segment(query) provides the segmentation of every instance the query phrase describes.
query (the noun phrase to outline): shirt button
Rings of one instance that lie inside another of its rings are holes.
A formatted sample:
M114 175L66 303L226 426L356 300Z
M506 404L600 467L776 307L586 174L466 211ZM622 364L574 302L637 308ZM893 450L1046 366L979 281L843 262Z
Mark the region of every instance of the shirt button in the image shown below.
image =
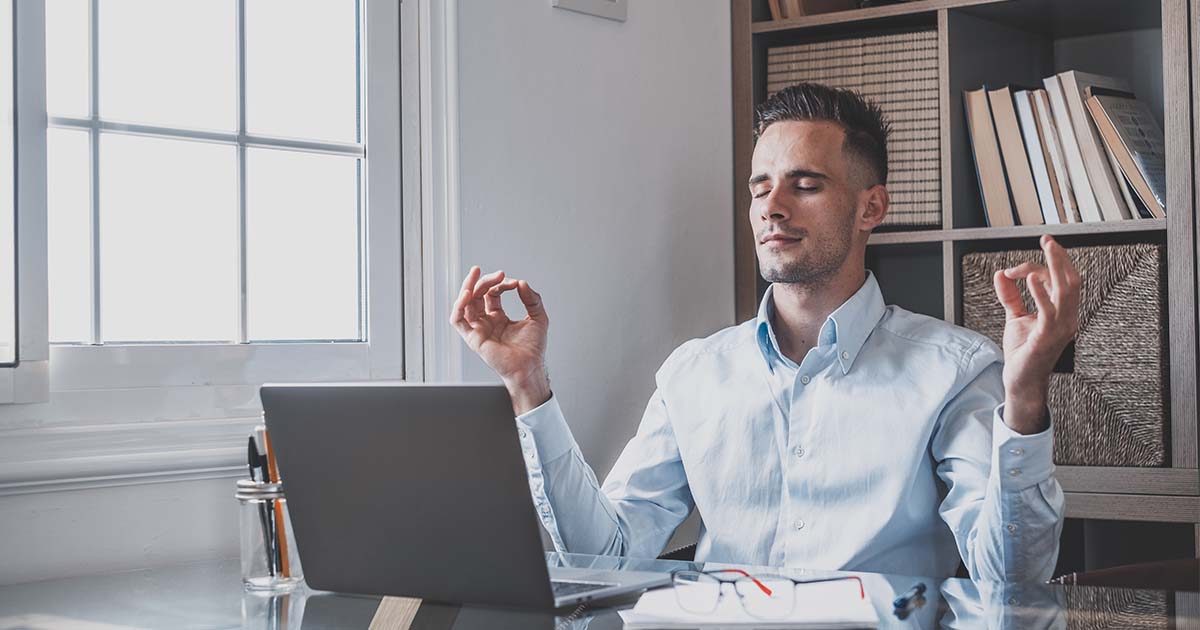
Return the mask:
M802 375L800 378L801 383L805 385L809 384L811 380L809 376L807 375Z
M519 435L521 439L525 439L527 437L527 433L525 430L521 429L520 431L519 429Z
M842 352L840 357L844 360L849 360L850 356L851 355L847 352Z
M1015 477L1019 476L1022 472L1021 469L1017 468L1013 468L1008 471L1010 475L1010 476Z
M802 458L805 454L805 450L801 447L796 447L794 450L795 456L798 458Z
M1006 527L1007 531L1011 533L1014 533L1017 529L1017 525L1014 523L1009 523Z
M1023 455L1025 449L1021 448L1013 448L1009 450L1009 453L1014 456L1019 456Z
M1008 605L1015 605L1019 602L1018 601L1016 597L1010 597L1007 601Z
M805 526L805 522L802 520L797 520L794 524L795 529L798 530L802 530Z

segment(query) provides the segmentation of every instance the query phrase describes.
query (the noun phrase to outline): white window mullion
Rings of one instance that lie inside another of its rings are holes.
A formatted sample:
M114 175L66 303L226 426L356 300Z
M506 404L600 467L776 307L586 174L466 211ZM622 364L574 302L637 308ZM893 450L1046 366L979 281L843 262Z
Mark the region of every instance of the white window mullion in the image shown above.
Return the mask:
M238 253L238 318L237 343L249 344L248 325L247 272L246 170L246 123L245 0L238 0L236 9L237 29L236 41L237 79L236 94L237 102L237 197Z
M91 223L89 232L91 236L91 248L90 255L91 277L89 302L91 306L90 345L102 345L101 297L100 290L100 173L99 162L100 158L99 101L99 0L90 0L89 5L89 136L90 159L89 163L90 213Z

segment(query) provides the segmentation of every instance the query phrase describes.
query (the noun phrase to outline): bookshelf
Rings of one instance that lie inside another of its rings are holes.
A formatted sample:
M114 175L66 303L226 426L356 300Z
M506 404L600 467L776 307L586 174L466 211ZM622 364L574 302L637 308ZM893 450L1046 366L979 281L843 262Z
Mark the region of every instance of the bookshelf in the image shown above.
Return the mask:
M1165 246L1169 373L1164 397L1168 407L1169 466L1157 468L1058 466L1058 479L1066 491L1069 526L1064 532L1063 555L1060 567L1072 570L1094 568L1107 562L1093 551L1109 541L1130 545L1121 532L1144 539L1137 543L1133 561L1193 553L1200 558L1200 459L1197 447L1197 357L1196 260L1200 229L1195 218L1200 167L1192 158L1200 152L1200 107L1192 107L1192 90L1200 78L1200 0L928 0L773 21L765 0L733 0L731 25L734 149L735 300L738 322L754 317L763 288L747 217L750 200L745 184L753 148L753 108L766 98L766 61L769 48L833 39L920 29L936 29L938 39L941 193L941 225L875 232L868 243L867 264L876 274L887 302L960 325L961 321L961 262L966 253L1033 248L1042 233L1054 234L1066 247L1147 242ZM1146 100L1164 128L1168 157L1166 218L1042 226L986 227L962 105L963 90L1007 83L1040 86L1043 77L1070 69L1128 78L1139 98Z

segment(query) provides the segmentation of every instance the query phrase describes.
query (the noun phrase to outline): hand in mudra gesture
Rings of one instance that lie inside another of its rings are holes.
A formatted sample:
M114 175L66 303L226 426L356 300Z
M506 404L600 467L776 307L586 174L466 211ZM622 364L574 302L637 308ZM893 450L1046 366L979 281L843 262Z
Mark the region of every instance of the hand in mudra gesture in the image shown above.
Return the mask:
M1048 234L1040 239L1047 266L1030 262L995 272L994 286L998 299L1006 311L1006 323L1003 339L1005 362L1003 374L1006 396L1005 422L1015 431L1028 434L1043 430L1049 377L1057 360L1078 330L1080 294L1080 277L1063 248ZM1029 313L1020 297L1016 283L1018 279L1024 278L1037 310Z
M502 378L513 400L514 411L519 415L545 402L551 396L544 363L549 320L539 294L532 289L526 281L507 278L502 270L481 277L481 269L475 265L468 273L452 309L450 322L471 349ZM510 289L516 291L527 312L526 318L514 321L508 317L501 303L501 296Z

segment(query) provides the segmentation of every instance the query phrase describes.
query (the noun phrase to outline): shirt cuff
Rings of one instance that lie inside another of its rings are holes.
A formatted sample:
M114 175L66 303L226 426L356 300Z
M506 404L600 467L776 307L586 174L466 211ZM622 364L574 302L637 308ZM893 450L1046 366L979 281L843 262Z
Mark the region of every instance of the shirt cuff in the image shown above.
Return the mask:
M563 415L556 396L552 395L546 402L530 411L516 417L519 438L524 451L532 447L536 449L540 461L544 463L553 461L571 451L575 446L573 437Z
M1053 417L1051 416L1047 428L1041 432L1029 435L1020 434L1008 427L1003 420L1004 405L1002 402L994 411L992 473L994 477L998 475L1001 489L1017 491L1034 486L1052 477L1055 469L1053 461Z

